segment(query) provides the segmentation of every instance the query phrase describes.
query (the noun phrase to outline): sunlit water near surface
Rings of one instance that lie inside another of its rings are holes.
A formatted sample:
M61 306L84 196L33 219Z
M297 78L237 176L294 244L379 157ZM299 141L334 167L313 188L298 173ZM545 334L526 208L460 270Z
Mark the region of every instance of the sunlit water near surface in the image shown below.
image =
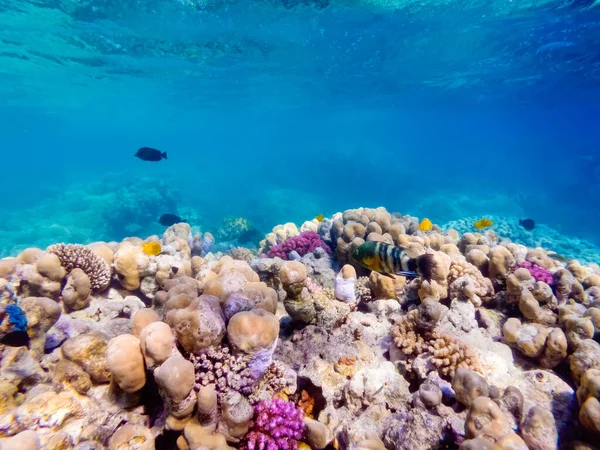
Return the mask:
M291 0L205 2L197 1L34 1L2 0L0 4L0 117L3 200L0 209L0 256L13 255L22 248L62 241L83 243L159 233L165 229L155 221L164 212L178 213L203 230L216 230L225 216L246 217L264 233L280 222L300 222L351 207L384 205L390 210L429 218L438 224L486 214L513 221L530 216L543 226L535 233L557 233L581 239L572 251L600 244L600 5L586 1L364 1ZM168 160L150 164L132 156L142 145L168 151Z

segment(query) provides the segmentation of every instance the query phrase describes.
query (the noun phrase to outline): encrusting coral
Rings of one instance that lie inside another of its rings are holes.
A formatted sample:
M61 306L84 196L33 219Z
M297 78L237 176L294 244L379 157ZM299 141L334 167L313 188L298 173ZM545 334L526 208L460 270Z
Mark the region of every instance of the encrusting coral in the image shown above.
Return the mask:
M230 255L209 252L210 233L194 234L187 223L174 224L161 236L87 245L56 244L45 251L33 248L0 262L0 448L126 449L233 450L322 450L326 448L393 449L561 449L577 437L577 448L589 448L600 436L600 331L600 266L556 261L544 248L529 248L506 240L498 229L460 233L431 224L420 229L418 218L389 212L384 208L358 208L302 223L276 226L261 244L258 253L229 242ZM352 250L367 240L402 246L411 258L431 253L432 275L428 280L370 272L351 258ZM241 230L223 229L216 236L243 239L245 223L233 221Z

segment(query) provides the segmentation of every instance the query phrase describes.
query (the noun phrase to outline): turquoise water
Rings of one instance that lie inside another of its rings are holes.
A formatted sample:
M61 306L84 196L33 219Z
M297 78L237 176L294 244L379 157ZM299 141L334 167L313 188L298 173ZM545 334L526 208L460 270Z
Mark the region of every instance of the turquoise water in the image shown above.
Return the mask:
M58 241L83 243L159 233L165 229L156 221L162 213L177 213L202 230L216 232L225 216L246 217L264 234L279 222L297 222L355 207L384 205L390 210L429 218L439 224L488 214L509 221L532 216L541 225L528 244L540 242L542 234L576 239L572 251L600 244L600 6L591 1L442 1L346 0L198 1L66 0L42 1L0 0L0 117L3 199L0 209L0 256L11 255L28 246L45 246ZM168 160L150 164L132 156L142 145L168 151Z

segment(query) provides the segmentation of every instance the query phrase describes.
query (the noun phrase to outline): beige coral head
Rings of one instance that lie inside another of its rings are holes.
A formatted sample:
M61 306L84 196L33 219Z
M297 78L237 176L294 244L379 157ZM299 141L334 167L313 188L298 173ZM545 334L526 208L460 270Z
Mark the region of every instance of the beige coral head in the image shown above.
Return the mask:
M274 314L262 309L255 309L255 310L239 312L232 316L227 327L228 338L233 347L245 353L253 354L262 349L270 348L278 338L280 327L279 321Z
M195 378L194 367L193 363L187 360L180 355L177 354L170 357L158 368L154 372L154 376L158 384L167 394L170 400L177 402L181 402L188 397L194 386Z
M282 266L280 270L279 274L281 281L284 286L288 286L297 284L301 284L307 277L307 271L305 265L298 261L286 261Z
M151 308L142 308L136 311L132 317L132 334L137 337L140 337L142 330L148 325L154 322L158 322L160 319L159 315Z
M66 275L66 270L61 266L61 262L57 255L51 253L47 253L40 256L35 263L36 270L43 276L53 281L62 281Z
M111 339L108 344L106 351L106 357L113 379L125 393L130 393L137 392L145 385L146 379L146 375L143 356L141 351L140 340L136 337L130 334L123 334Z
M175 338L169 325L161 321L157 321L149 324L141 331L140 338L141 348L146 364L149 369L161 364L165 361L173 354L177 352L175 345Z

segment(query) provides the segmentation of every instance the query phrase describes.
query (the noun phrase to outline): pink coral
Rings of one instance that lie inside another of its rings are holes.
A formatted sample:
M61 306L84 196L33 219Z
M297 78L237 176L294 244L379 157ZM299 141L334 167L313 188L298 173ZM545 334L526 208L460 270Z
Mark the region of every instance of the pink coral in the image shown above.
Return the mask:
M254 418L251 424L251 431L246 435L244 449L249 450L297 450L297 441L301 439L304 429L303 412L292 402L287 402L280 399L274 399L270 401L261 401L254 408Z
M526 268L535 279L536 281L540 281L544 282L552 287L553 281L553 274L549 270L542 267L534 263L527 261L525 261L516 265L515 270L519 268Z
M251 424L250 432L246 435L244 448L248 450L296 450L298 447L298 440L300 440L304 431L304 421L302 417L302 410L293 403L276 398L270 401L260 401L254 408L254 418Z
M318 233L311 231L305 231L294 237L289 238L281 244L273 246L268 253L267 256L271 258L278 257L288 261L290 252L295 251L301 256L314 252L320 246L326 253L330 253L330 249L320 238Z

